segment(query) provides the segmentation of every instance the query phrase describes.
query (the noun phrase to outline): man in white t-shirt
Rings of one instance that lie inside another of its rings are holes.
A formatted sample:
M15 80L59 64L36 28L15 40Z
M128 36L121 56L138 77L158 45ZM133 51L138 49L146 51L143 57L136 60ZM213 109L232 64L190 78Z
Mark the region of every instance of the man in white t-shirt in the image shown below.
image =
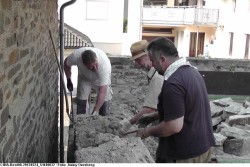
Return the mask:
M86 114L88 97L93 87L97 92L97 98L91 114L93 115L97 115L99 114L103 116L109 115L109 102L112 97L112 91L110 86L111 82L111 64L109 59L105 53L101 50L96 48L90 47L83 47L76 50L67 57L64 61L64 70L66 75L67 81L67 87L69 91L73 91L73 85L71 81L71 66L76 65L78 68L78 72L77 95L77 114Z
M120 133L121 136L125 134L130 128L133 124L138 123L139 120L143 117L144 117L152 115L155 117L150 120L150 123L159 118L154 116L157 110L158 98L159 95L163 84L164 79L163 76L159 75L157 71L153 67L146 50L148 45L148 41L146 40L142 40L132 44L130 49L132 56L131 60L135 60L135 65L140 67L145 70L148 71L147 77L148 77L149 84L148 91L144 100L144 103L142 109L133 117L128 120L129 119L124 119L120 122L121 126Z

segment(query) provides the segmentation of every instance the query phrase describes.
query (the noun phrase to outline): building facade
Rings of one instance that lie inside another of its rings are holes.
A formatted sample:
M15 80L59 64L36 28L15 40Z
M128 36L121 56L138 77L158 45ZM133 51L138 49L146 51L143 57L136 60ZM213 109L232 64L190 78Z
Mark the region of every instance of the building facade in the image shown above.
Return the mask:
M0 5L0 96L0 163L20 163L57 162L58 157L58 70L54 52L49 34L50 29L55 42L58 44L59 35L58 34L58 25L57 0L1 0Z
M93 42L95 46L100 48L112 55L130 55L129 48L133 42L142 39L151 40L158 36L165 36L171 39L176 45L182 57L205 57L220 58L245 59L249 58L250 23L241 18L248 18L250 11L250 1L248 0L158 0L80 0L66 10L65 17L65 22L71 26L88 35ZM64 2L62 0L59 4Z

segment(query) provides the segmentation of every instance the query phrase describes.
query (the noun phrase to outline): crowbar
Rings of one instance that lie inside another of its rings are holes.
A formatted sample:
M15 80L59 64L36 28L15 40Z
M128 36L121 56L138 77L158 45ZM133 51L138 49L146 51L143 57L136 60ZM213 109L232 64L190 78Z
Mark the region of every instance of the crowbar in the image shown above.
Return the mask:
M65 78L63 76L63 73L59 62L57 58L57 54L54 42L52 36L51 32L49 29L49 33L52 44L54 50L55 56L59 71L61 78ZM66 87L64 81L63 82L63 87L65 96L66 104L66 112L70 120L74 123L73 119L70 117L69 112L69 107L68 102L67 95L66 91L67 93Z

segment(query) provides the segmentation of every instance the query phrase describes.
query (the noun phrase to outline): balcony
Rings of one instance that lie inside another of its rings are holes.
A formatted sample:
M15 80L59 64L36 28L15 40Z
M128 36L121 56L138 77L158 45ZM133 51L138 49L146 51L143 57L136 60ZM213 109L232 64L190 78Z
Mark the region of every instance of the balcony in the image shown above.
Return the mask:
M176 7L169 7L165 6L161 5L163 6L143 6L142 20L142 24L164 25L189 25L210 26L216 26L218 25L219 15L219 9L215 9L201 8L184 6Z

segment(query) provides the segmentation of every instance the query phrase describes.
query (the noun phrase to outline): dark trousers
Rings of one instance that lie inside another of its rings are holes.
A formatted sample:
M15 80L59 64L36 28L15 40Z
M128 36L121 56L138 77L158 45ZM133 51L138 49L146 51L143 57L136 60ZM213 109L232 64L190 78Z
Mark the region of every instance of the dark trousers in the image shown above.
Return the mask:
M87 106L87 100L83 100L77 99L77 114L86 114ZM104 102L99 111L99 115L104 116L108 116L110 113L109 109L110 107L109 101L104 101Z

